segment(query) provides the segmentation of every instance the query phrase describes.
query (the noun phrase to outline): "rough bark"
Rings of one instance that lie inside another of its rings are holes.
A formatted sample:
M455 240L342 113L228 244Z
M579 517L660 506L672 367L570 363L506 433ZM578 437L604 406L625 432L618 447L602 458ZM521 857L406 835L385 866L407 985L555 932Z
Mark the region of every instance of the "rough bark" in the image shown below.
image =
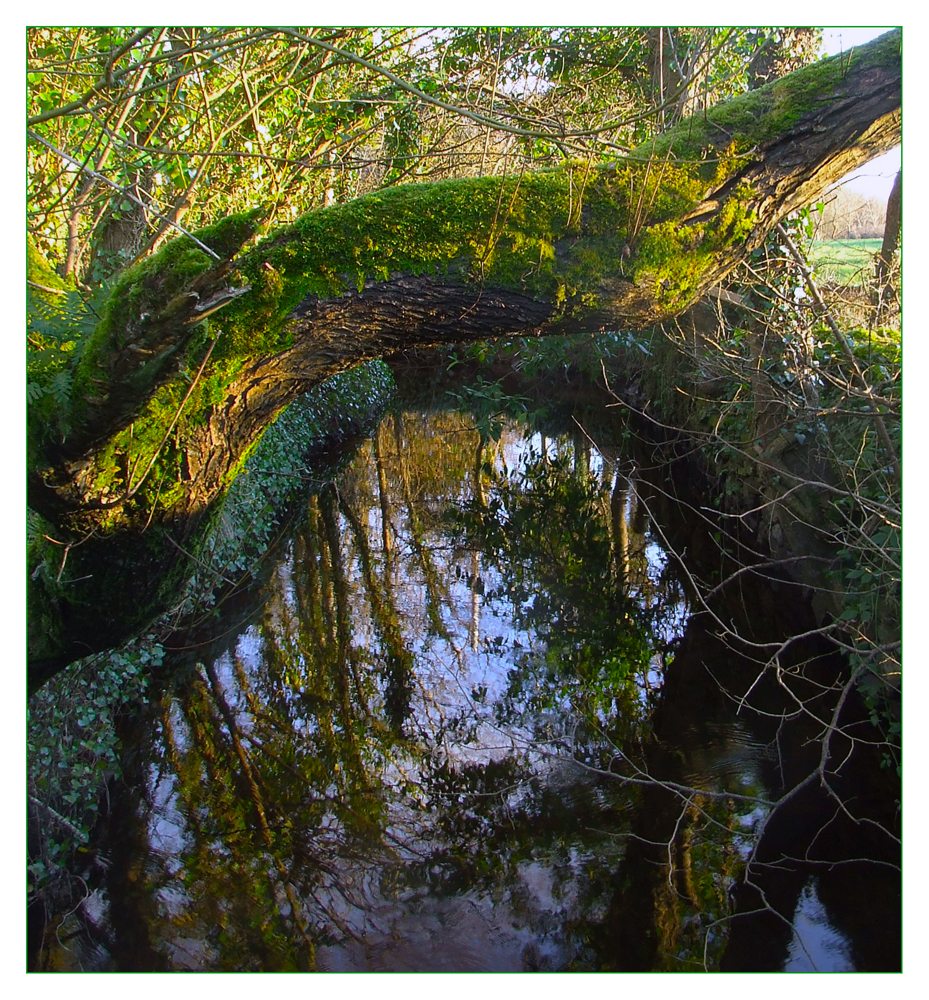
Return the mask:
M316 212L240 253L259 220L238 217L195 235L213 256L183 237L123 276L75 371L69 435L63 437L54 418L30 421L29 504L51 524L50 536L70 553L67 573L39 573L31 586L30 654L38 677L85 653L115 645L157 613L186 567L178 545L190 552L246 453L283 407L315 384L361 361L404 348L509 336L644 327L679 314L759 245L780 218L815 199L832 181L901 141L899 32L893 32L848 56L818 63L679 125L627 160L595 166L573 163L556 172L402 187ZM170 483L167 500L152 485Z
M889 288L892 264L900 239L902 212L902 170L897 173L887 204L882 245L875 263L875 304L880 308L886 300Z

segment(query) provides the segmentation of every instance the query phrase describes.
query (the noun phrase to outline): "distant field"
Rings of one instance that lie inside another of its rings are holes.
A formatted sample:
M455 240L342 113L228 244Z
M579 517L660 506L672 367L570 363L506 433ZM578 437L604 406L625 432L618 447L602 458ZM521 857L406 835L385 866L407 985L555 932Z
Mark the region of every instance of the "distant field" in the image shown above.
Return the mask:
M810 254L810 259L814 266L816 275L820 279L831 283L852 284L862 284L868 281L873 273L873 257L880 249L881 239L859 239L851 240L814 241Z

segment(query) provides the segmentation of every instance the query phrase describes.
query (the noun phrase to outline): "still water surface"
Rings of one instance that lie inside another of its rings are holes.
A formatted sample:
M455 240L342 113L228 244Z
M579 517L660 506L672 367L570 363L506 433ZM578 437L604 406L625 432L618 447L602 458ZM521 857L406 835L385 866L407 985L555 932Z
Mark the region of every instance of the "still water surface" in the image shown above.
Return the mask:
M99 936L81 952L83 968L427 971L674 970L745 968L843 970L890 967L899 961L898 871L869 861L827 866L805 845L776 844L778 889L768 895L786 919L732 914L758 908L737 886L770 805L807 765L808 730L784 725L784 692L753 683L760 668L718 639L694 597L689 576L711 573L699 559L713 533L675 505L622 445L578 430L546 435L505 421L498 440L482 435L467 413L407 411L389 415L335 481L307 500L263 585L259 612L228 613L213 642L194 648L145 711L121 733L128 755L104 835L107 875L93 890ZM797 628L796 593L747 576L724 614L750 604L767 639ZM809 818L830 861L834 837L812 803L789 829L802 839ZM796 652L822 672L839 669L817 646Z

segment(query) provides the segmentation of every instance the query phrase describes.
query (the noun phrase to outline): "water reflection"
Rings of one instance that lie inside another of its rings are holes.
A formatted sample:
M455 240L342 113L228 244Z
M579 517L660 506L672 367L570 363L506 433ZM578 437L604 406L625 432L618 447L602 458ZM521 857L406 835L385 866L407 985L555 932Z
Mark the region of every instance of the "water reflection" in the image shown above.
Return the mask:
M398 970L689 969L718 967L729 935L730 894L779 779L781 710L737 715L722 685L737 658L692 611L686 588L650 517L649 484L633 465L578 432L548 437L508 424L494 441L465 413L408 413L389 416L336 482L315 494L269 584L262 614L181 670L125 738L133 766L108 818L110 863L89 968ZM807 925L829 929L812 961L842 968L849 952L808 880L793 917L802 941L810 938ZM789 941L782 946L782 967L801 967L799 953ZM761 684L752 694L769 710L774 696Z
M793 918L793 934L784 971L816 971L824 968L833 971L854 971L855 967L851 960L847 940L830 923L828 913L818 896L817 879L812 876L804 887Z

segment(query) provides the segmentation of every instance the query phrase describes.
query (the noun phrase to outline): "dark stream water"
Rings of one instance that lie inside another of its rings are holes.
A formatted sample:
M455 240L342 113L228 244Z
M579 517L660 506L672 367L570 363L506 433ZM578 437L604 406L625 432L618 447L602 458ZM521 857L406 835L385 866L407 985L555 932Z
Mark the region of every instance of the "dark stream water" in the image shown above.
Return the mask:
M872 824L852 823L814 781L776 810L769 804L815 769L843 663L813 635L782 650L783 684L763 669L775 643L814 626L798 588L746 573L705 611L692 587L723 568L711 525L671 497L679 488L668 470L629 449L616 429L542 434L503 420L498 440L479 434L473 417L457 412L405 412L388 416L336 480L305 502L258 597L228 612L212 641L186 651L141 712L123 726L123 777L110 791L109 813L97 833L102 875L89 887L82 930L66 943L75 968L124 970L277 969L440 971L629 970L864 970L900 968L900 883L895 844L877 825L894 826L894 790L866 748L857 747L841 773L841 791ZM719 638L723 622L746 641ZM750 857L753 888L741 882Z

